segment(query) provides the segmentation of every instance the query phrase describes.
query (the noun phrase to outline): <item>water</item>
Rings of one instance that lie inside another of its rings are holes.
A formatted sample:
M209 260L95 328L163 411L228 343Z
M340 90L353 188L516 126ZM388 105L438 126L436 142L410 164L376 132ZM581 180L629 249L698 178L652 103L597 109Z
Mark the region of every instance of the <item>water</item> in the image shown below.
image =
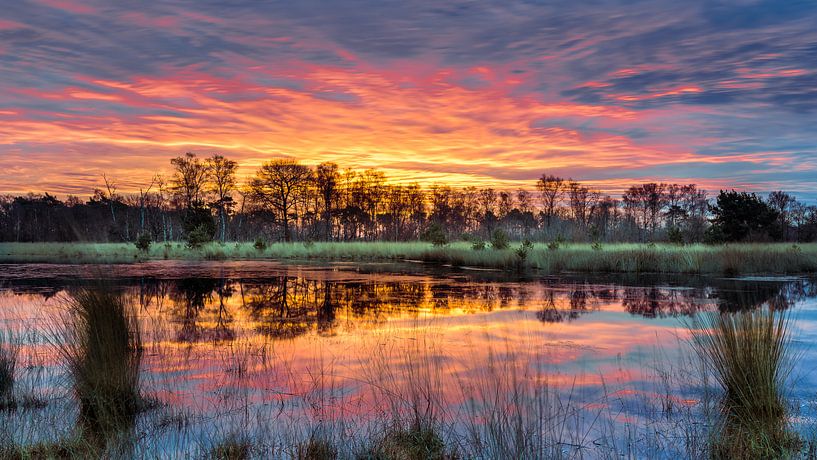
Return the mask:
M809 278L638 278L575 276L556 278L517 277L501 272L432 268L419 264L377 264L285 265L269 262L163 262L115 266L3 265L0 274L0 322L23 338L17 393L46 406L1 413L3 433L19 444L60 441L75 431L78 412L69 380L54 348L65 322L66 302L78 287L104 285L125 293L138 311L144 350L142 364L143 392L158 403L137 417L127 456L184 456L202 454L232 434L250 439L258 456L286 457L297 454L295 446L316 434L334 441L341 456L352 456L376 440L396 417L417 412L418 407L440 427L441 437L465 454L496 456L502 451L501 441L471 452L467 444L495 426L523 426L529 438L542 438L528 449L554 449L569 457L619 455L637 457L692 456L698 449L690 439L705 438L715 406L689 343L691 317L705 311L734 311L769 306L790 311L796 361L789 398L794 426L805 434L813 424L816 353L810 345L817 334L817 285Z

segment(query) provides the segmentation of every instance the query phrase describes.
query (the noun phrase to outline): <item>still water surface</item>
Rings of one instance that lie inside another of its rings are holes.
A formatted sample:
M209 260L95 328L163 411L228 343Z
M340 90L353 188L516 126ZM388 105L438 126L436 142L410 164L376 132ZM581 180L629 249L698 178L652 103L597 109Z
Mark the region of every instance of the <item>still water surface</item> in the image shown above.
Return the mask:
M54 349L55 332L64 324L65 302L78 287L104 284L125 293L138 312L145 351L142 364L144 392L160 403L138 417L134 455L186 455L201 451L234 432L272 444L275 457L319 430L332 437L364 443L392 413L409 409L419 387L434 392L434 413L446 427L445 439L466 439L477 424L489 425L484 411L490 398L495 406L520 402L494 393L545 387L561 411L554 429L565 453L576 456L672 456L689 454L689 435L706 431L707 392L688 342L691 317L705 311L735 311L769 306L789 309L797 358L789 396L796 428L807 432L813 424L817 355L812 345L817 335L817 284L809 278L689 278L564 276L560 278L518 277L491 271L433 269L415 264L379 264L285 265L272 262L162 262L115 266L0 265L0 324L24 339L20 391L45 402L45 407L1 414L3 430L20 444L59 440L74 427L77 412L71 396L70 383ZM358 447L347 441L340 452L351 455ZM496 384L502 378L517 384Z

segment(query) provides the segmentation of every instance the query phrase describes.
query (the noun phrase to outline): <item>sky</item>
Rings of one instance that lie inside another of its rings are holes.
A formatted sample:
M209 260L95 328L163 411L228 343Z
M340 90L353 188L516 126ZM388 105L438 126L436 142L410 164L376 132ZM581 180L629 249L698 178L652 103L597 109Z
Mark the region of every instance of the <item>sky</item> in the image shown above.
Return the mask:
M17 0L5 2L0 13L0 193L48 192L85 196L101 185L103 173L117 181L121 192L136 191L158 173L169 174L169 159L189 151L205 156L219 153L239 161L242 177L272 158L291 158L310 165L332 160L344 168L383 170L393 181L501 188L531 187L542 173L571 177L613 194L632 183L652 181L696 183L707 189L733 188L764 192L781 188L812 202L817 195L817 1L780 0L684 1L343 0L114 2L70 0Z

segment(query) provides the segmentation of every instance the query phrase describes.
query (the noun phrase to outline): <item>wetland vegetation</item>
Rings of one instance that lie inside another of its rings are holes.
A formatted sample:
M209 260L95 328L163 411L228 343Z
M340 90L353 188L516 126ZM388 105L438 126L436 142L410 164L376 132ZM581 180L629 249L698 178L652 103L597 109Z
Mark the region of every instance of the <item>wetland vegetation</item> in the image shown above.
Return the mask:
M284 265L267 262L189 262L157 261L109 269L101 286L91 266L7 265L0 300L3 325L13 339L4 343L4 356L13 356L13 400L42 401L41 405L19 405L0 411L0 438L6 458L152 458L159 455L210 458L713 458L807 456L812 445L815 410L812 393L814 356L808 345L817 316L817 287L809 278L603 277L588 275L545 279L506 272L431 270L415 264L344 264L328 270L317 265Z

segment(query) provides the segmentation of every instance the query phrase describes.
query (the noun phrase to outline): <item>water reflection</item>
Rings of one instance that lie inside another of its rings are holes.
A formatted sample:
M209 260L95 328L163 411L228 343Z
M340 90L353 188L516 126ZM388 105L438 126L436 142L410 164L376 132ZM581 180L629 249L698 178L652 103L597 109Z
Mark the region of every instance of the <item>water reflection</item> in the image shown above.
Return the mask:
M580 277L559 279L485 278L478 274L437 274L292 267L249 272L216 264L156 273L111 278L110 284L137 307L145 348L142 366L148 390L168 409L145 422L159 432L169 426L195 425L209 436L214 419L228 427L259 431L247 421L287 418L274 428L328 426L336 416L368 418L385 399L365 392L367 385L396 392L413 388L418 375L440 375L441 383L433 385L434 406L449 416L471 407L478 422L492 406L470 406L481 391L492 387L485 369L496 365L497 377L519 378L533 396L547 389L546 399L562 397L579 404L593 427L653 426L652 422L637 425L658 410L662 423L670 423L666 407L673 407L673 416L698 403L700 386L680 385L664 388L661 380L682 358L678 338L687 332L680 319L706 313L786 309L817 294L809 279L779 279L749 280L692 278L642 279ZM79 287L93 282L85 278L12 277L0 282L0 319L13 328L39 328ZM44 341L27 343L22 355L42 357L44 369L59 368ZM632 433L582 435L576 442L624 443ZM577 414L569 432L585 433ZM662 439L643 430L638 439ZM602 409L610 420L594 423ZM498 407L511 403L495 394ZM651 456L649 448L630 456ZM509 380L507 388L520 388ZM658 380L651 372L660 369Z
M753 309L765 304L784 310L803 298L817 296L816 284L804 279L782 280L711 280L704 284L681 287L669 285L629 285L545 280L534 282L493 283L474 281L463 282L432 279L380 281L376 279L347 281L282 275L250 279L191 277L176 279L141 278L137 280L120 280L120 288L145 311L155 308L160 312L169 312L169 319L176 327L175 341L188 343L232 340L236 338L236 316L246 316L255 331L271 338L293 338L306 334L331 335L336 333L339 312L346 318L371 325L383 323L391 317L419 316L431 314L462 314L509 309L534 309L536 318L545 323L572 322L589 313L617 305L630 314L645 318L662 318L686 316L713 309L730 312ZM35 294L48 301L76 282L44 286L13 280L4 282L3 290L19 295Z

